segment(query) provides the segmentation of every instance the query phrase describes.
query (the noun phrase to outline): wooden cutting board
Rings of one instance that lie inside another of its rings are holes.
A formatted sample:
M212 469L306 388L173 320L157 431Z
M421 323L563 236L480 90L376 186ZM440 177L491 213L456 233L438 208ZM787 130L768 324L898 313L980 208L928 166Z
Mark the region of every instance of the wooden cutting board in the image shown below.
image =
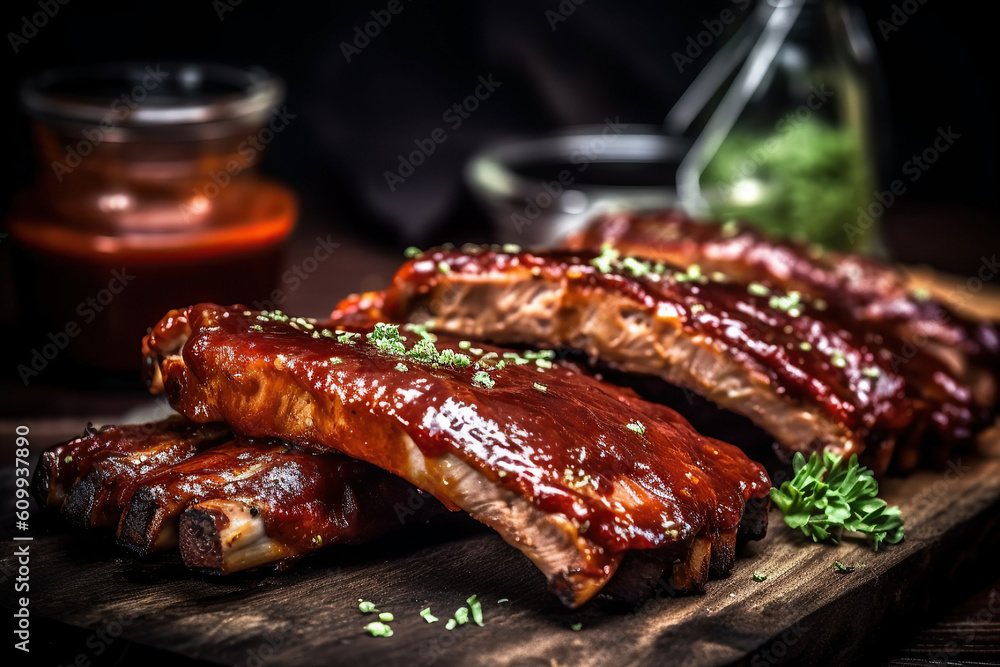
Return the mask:
M842 661L860 660L970 575L995 576L1000 543L1000 436L990 433L979 455L955 457L943 471L927 471L883 482L884 498L902 507L907 529L905 541L874 553L865 543L849 541L837 546L810 543L786 527L776 511L766 540L751 546L728 579L711 582L705 595L657 598L636 609L618 610L595 604L578 611L565 610L545 591L543 578L522 554L459 514L430 526L407 526L402 533L362 547L334 547L284 573L265 571L218 578L190 574L174 554L138 560L117 551L109 535L74 532L56 519L33 518L30 547L30 612L38 622L34 642L51 641L62 665L82 654L94 664L122 650L132 659L158 650L220 664L260 664L252 658L267 657L267 664L322 665L435 665L468 664L557 665L705 664L775 665L792 657ZM428 625L418 614L426 605L443 620L475 593L482 602L486 625L444 629L444 621ZM395 615L392 638L370 638L362 628L372 618L357 611L360 597ZM18 566L9 548L1 561L6 591ZM837 572L835 561L857 567L849 575ZM95 632L122 633L109 645ZM768 575L763 583L752 580L755 570Z
M566 610L546 592L542 576L523 555L465 516L454 515L430 525L409 525L400 533L365 546L331 548L281 574L269 570L216 579L190 573L172 553L139 561L119 551L108 534L76 533L54 518L33 515L29 542L10 542L1 561L5 609L13 608L12 581L19 569L13 546L30 544L30 605L33 653L27 664L112 665L182 659L237 665L543 665L547 666L661 664L696 665L748 664L754 667L800 661L840 664L874 660L917 620L967 585L983 585L995 580L1000 546L1000 432L983 435L979 454L955 454L946 468L883 481L883 498L901 506L906 523L906 540L874 552L864 542L848 541L838 546L811 543L785 526L775 510L766 539L750 546L728 579L711 582L705 594L677 597L664 593L638 608L621 610L593 603L578 611ZM358 599L370 600L395 616L392 638L371 638L362 629L372 618L357 611ZM443 622L474 593L482 603L486 625L467 624L448 632ZM985 614L967 624L970 639L986 629ZM13 498L9 465L3 474L3 498ZM442 622L427 624L418 614L427 605ZM976 296L977 305L1000 313L996 300ZM13 522L7 508L1 535L10 539ZM856 568L846 575L834 568L837 561ZM764 582L753 581L754 571L768 575ZM930 659L948 658L948 646Z

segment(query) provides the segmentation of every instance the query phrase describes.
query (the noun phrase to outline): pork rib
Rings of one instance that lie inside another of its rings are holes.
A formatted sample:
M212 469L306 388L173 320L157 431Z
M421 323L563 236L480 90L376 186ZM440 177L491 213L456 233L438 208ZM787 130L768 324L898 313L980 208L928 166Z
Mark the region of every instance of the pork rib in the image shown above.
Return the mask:
M583 231L568 238L563 247L576 251L598 251L608 243L625 255L644 257L684 268L696 263L705 272L723 272L742 282L767 281L787 291L796 290L827 301L831 309L850 319L861 321L878 328L897 329L899 339L914 342L927 352L948 360L955 372L960 373L980 363L995 368L1000 350L1000 335L994 323L967 319L929 296L914 292L900 272L890 265L865 255L823 251L800 242L769 237L750 225L731 222L723 224L691 218L679 210L654 213L620 213L598 218ZM983 387L983 402L990 402L989 387Z
M219 574L270 564L282 566L330 544L364 542L400 526L402 519L423 520L444 509L437 502L400 479L367 464L336 453L313 453L281 442L235 439L222 423L195 424L177 415L161 422L105 427L43 452L32 485L41 505L58 510L81 527L116 526L119 543L140 555L178 547L187 566ZM211 530L203 519L212 517Z
M279 441L263 442L237 439L208 450L145 481L130 500L119 529L119 543L140 555L156 550L166 538L179 536L180 553L188 567L224 574L265 564L284 565L329 544L366 542L401 525L396 508L404 506L414 488L406 482L375 467L336 453L312 453ZM420 519L429 516L441 506L431 499L420 505Z
M238 435L281 438L316 451L338 450L401 476L454 509L462 509L499 532L510 543L523 551L547 576L551 589L570 607L581 604L603 588L628 550L660 549L663 565L679 587L696 588L704 584L713 563L722 569L737 540L742 513L748 499L766 497L770 484L764 470L733 446L698 435L677 413L540 357L526 358L509 351L411 331L400 342L392 327L334 328L282 315L204 304L169 313L143 341L150 389L165 392L174 408L197 422L225 421Z
M965 441L992 422L997 398L997 371L1000 366L1000 334L994 322L966 318L928 295L912 289L902 273L893 266L866 255L826 252L799 242L768 237L750 225L732 222L724 224L693 219L678 210L656 213L625 213L602 216L564 244L568 249L598 252L609 244L623 254L642 257L680 267L698 266L703 273L720 272L739 282L760 281L788 292L797 291L827 304L831 314L853 330L864 329L876 345L887 352L892 369L905 378L907 393L916 403L928 407L920 413L926 423L918 423L896 456L899 467L905 469L915 466L921 454L916 445L923 430L936 437L937 459L944 459L951 444Z
M88 430L83 436L48 448L41 456L33 477L32 488L39 505L60 510L71 522L81 527L117 526L123 509L142 479L190 458L208 448L226 441L231 437L228 428L220 424L195 424L179 416L174 416L160 422L106 427L100 430Z
M495 248L434 250L403 265L387 291L347 299L334 313L334 317L375 317L395 321L422 322L442 331L500 343L573 348L628 372L656 375L746 417L766 430L790 451L832 450L847 455L868 451L870 466L884 471L897 433L912 423L916 408L905 392L905 380L893 370L886 353L861 330L840 322L811 300L760 284L744 283L629 258L562 251L504 253Z

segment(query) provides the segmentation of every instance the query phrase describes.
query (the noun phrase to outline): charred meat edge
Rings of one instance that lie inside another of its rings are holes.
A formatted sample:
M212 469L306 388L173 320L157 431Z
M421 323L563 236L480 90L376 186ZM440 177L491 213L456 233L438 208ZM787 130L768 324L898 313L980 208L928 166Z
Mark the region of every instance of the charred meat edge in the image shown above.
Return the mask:
M425 456L410 436L394 423L389 429L381 429L384 451L404 452L395 466L409 482L440 499L452 509L462 509L500 534L504 540L524 553L546 577L550 589L568 607L578 607L600 591L616 571L624 553L610 554L586 537L579 534L573 521L561 512L546 513L515 493L499 486L487 476L456 456L448 453L433 457ZM737 530L723 533L700 534L689 541L658 550L667 556L664 566L673 585L680 590L701 590L715 563L721 572L737 543ZM184 314L173 310L144 340L148 384L152 393L171 392L163 377L183 377L187 367L180 353L190 335L190 326ZM301 395L283 397L290 408L275 414L274 428L284 433L306 432L315 421L312 397L304 390ZM231 415L256 414L267 406L255 404L253 397L239 396L239 401L226 404ZM215 414L202 401L188 418L214 421ZM333 418L343 418L334 406L325 406L334 410Z

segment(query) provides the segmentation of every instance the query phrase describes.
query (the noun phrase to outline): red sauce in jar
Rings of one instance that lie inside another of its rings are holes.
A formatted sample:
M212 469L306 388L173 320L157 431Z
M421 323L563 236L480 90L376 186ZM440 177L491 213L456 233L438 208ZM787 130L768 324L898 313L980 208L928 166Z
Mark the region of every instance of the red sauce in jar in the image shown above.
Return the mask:
M248 302L268 295L278 280L284 243L293 229L297 213L296 197L288 188L253 173L265 146L277 137L288 122L278 108L282 95L281 82L264 72L216 65L179 65L148 67L123 64L49 71L27 82L22 89L22 101L32 119L38 166L36 184L16 201L9 221L20 324L33 348L21 374L43 372L48 361L63 353L84 365L116 370L136 370L140 367L142 335L169 309L199 301Z

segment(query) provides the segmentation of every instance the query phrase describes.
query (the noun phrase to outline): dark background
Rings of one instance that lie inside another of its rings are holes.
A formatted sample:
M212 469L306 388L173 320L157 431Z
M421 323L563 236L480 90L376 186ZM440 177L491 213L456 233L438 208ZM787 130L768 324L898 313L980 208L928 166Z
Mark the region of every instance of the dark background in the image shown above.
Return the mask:
M655 2L587 0L553 30L544 12L558 9L558 1L402 3L405 9L348 64L340 48L387 2L297 3L244 0L234 7L225 2L87 2L71 0L16 55L6 38L4 98L8 178L3 180L1 204L6 211L11 192L31 182L33 165L26 122L18 110L16 85L23 76L53 66L122 60L203 60L262 65L283 76L288 86L287 109L297 117L270 147L262 169L292 185L303 199L304 217L334 229L393 246L483 238L489 224L462 186L461 167L472 151L491 139L618 116L627 123L658 123L711 54L702 55L681 74L670 57L727 6L744 16L735 2ZM969 275L977 269L982 252L998 247L996 107L991 92L995 84L995 21L968 3L909 0L906 23L885 37L877 24L904 3L881 0L863 4L884 71L888 121L881 131L891 147L884 157L883 179L897 178L904 162L931 143L939 127L951 127L963 137L885 215L889 250L895 257ZM382 173L396 168L397 156L440 125L442 112L475 90L477 76L490 74L503 85L407 181L390 194ZM21 31L21 17L38 11L37 2L6 2L3 32Z
M619 117L630 124L659 123L710 56L708 52L680 73L671 56L733 2L586 0L553 31L544 12L558 10L559 0L403 2L404 10L348 64L340 50L386 1L301 3L243 0L235 7L221 1L100 2L71 0L15 54L6 35L22 30L22 17L39 12L38 1L8 0L0 11L4 41L3 95L6 174L0 186L0 215L7 211L12 193L30 184L35 170L27 122L18 107L17 86L24 77L49 67L126 60L157 62L202 60L268 67L286 80L288 112L297 116L269 147L261 169L293 187L303 200L303 239L319 228L388 250L371 273L379 281L397 265L403 245L483 239L490 223L462 185L461 170L470 154L487 142L503 137ZM942 0L875 0L863 6L880 57L886 102L884 182L899 177L904 163L931 143L941 127L950 127L962 137L887 213L883 224L892 256L968 276L1000 248L1000 210L997 203L996 21L973 3ZM39 341L30 337L4 350L9 362L0 370L0 412L19 421L32 415L52 429L78 430L93 415L118 415L144 399L141 386L124 393L97 393L91 373L59 376L54 368L32 387L23 387L13 369ZM409 179L390 194L382 172L396 168L397 157L442 124L442 112L474 91L479 76L491 75L503 85ZM938 624L912 640L896 664L911 664L951 638ZM317 277L309 284L325 289L317 297L324 308L346 293L347 286ZM877 25L905 3L915 13L885 39ZM956 624L990 600L981 594L950 614ZM76 391L52 391L49 380L76 385ZM35 442L48 444L59 438L39 435ZM62 637L39 626L37 636ZM7 261L6 243L0 241L0 259ZM341 278L354 267L330 271Z

